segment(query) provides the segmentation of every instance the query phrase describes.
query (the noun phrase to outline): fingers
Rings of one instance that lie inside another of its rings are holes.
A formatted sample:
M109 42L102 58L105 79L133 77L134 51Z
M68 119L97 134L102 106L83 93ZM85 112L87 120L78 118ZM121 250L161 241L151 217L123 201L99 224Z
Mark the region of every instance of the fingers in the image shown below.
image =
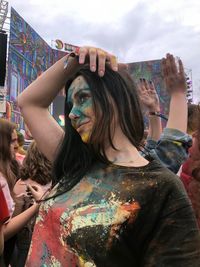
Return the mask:
M177 66L176 61L173 55L168 53L167 53L165 58L162 59L162 71L164 76L168 76L172 74L176 75L178 72L182 72L183 71L184 73L182 61L180 59L178 60L179 68L178 70Z
M79 58L79 64L84 64L86 61L86 56L88 53L88 49L85 47L81 47L78 52Z
M179 72L181 75L185 75L183 64L181 60L181 59L178 60L179 68Z
M108 63L109 61L112 70L117 71L118 71L118 67L118 62L117 57L111 54L107 54L106 60L107 60ZM128 66L125 64L119 64L120 65L119 67L123 67L122 68L126 66L124 65Z
M102 77L104 75L106 63L108 63L110 67L113 71L117 71L118 69L118 62L116 56L113 55L99 48L89 47L82 47L76 51L79 57L79 64L84 64L88 62L90 66L90 70L94 73L97 69L98 71L98 75Z
M172 73L173 72L175 75L177 72L177 68L174 56L170 54L167 54L167 63L168 67Z
M139 81L139 86L142 91L147 91L147 92L151 91L151 88L152 84L151 86L152 82L150 81L148 81L144 78L140 78Z
M149 81L149 88L151 92L157 94L157 93L154 83L151 81Z
M34 193L39 191L41 187L40 186L27 184L27 190L32 191L30 192Z
M96 50L95 48L91 48L89 51L90 63L90 70L93 72L97 71L96 70L96 63L97 59Z
M97 50L98 58L98 73L100 77L104 76L105 70L106 54L105 52L101 50Z

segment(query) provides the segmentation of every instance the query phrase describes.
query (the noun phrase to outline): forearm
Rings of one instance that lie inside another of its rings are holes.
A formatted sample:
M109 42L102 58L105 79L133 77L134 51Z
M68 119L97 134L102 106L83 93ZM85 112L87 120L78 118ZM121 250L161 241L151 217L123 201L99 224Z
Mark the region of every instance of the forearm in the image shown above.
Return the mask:
M71 73L71 68L69 69L64 69L64 62L66 61L67 57L68 56L65 56L57 62L46 71L40 76L32 83L19 95L18 100L18 104L21 109L22 109L27 106L32 106L42 108L48 108L51 103L61 89L62 89L66 82L69 77L70 71Z
M4 236L5 240L7 240L13 236L21 230L29 221L34 215L38 212L39 206L38 204L35 204L20 214L12 218L11 219L6 225L5 223L4 230Z
M159 116L153 115L149 115L149 125L148 138L152 139L153 140L158 141L160 138L160 136L162 132L161 118Z
M30 130L33 136L37 143L39 149L50 161L54 161L57 148L61 141L63 137L63 131L59 124L53 119L48 110L49 106L58 93L63 87L67 80L71 77L78 66L78 61L75 59L70 57L70 65L64 70L64 63L68 57L65 56L40 76L21 93L18 98L18 104L25 122Z
M183 92L174 92L173 94L172 92L170 103L169 114L168 121L166 126L167 128L171 128L179 130L185 133L186 133L187 129L187 101L186 94Z

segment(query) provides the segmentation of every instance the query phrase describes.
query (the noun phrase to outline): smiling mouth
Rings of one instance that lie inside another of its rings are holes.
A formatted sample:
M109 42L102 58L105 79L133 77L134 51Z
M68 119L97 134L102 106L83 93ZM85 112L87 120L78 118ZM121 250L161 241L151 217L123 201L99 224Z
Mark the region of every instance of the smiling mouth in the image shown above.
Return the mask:
M84 126L89 123L89 121L84 123L83 123L79 125L75 126L76 131L79 132L83 126Z

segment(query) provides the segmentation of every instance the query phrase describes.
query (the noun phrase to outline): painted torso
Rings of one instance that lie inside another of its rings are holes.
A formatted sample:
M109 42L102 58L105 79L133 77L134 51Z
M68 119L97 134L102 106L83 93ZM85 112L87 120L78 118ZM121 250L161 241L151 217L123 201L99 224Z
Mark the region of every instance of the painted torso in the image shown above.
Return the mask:
M40 210L35 226L28 260L26 264L27 267L57 267L104 266L114 267L123 266L138 266L145 252L147 237L155 225L155 221L162 212L161 208L170 188L166 188L163 192L164 185L162 180L163 172L163 168L157 167L157 172L152 172L152 166L154 170L154 163L150 163L149 165L141 168L134 168L115 166L109 166L97 165L83 177L81 181L70 191L47 201L42 204ZM177 201L170 205L170 213L185 205L182 197L181 201ZM185 193L181 191L179 194L185 198ZM162 215L169 213L165 209ZM170 175L167 170L167 176L172 176Z

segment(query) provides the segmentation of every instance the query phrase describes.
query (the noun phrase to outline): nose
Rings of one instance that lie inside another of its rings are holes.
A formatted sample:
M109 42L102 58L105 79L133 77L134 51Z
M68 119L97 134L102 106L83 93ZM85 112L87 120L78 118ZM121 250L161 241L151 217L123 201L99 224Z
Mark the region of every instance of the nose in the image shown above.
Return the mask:
M69 119L71 120L75 120L79 118L80 116L76 113L73 111L73 108L69 114Z

